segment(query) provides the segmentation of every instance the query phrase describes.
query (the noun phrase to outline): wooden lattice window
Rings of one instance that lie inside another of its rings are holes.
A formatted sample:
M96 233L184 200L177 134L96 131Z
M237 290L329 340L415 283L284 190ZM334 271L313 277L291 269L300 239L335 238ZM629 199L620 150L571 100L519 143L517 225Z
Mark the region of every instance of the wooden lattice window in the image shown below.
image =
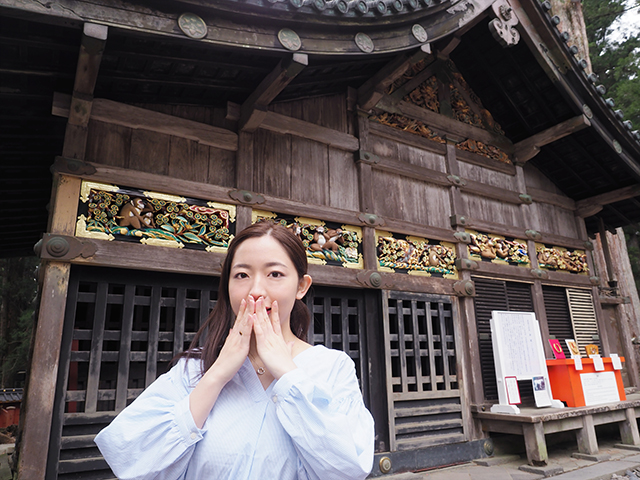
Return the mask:
M217 297L217 279L213 278L78 267L73 267L69 288L61 353L55 408L46 479L114 478L93 442L94 435L161 374L167 370L174 355L188 347L195 333L214 305Z
M365 352L364 342L365 338L364 333L365 324L364 319L364 298L362 292L357 290L314 287L305 298L306 303L313 317L310 327L307 341L313 345L322 344L329 348L345 351L355 362L356 371L363 394L367 397L368 387L367 383L366 366L367 358Z
M388 292L384 305L385 348L387 367L387 384L391 450L398 450L465 441L465 436L458 365L453 304L449 297L399 292Z

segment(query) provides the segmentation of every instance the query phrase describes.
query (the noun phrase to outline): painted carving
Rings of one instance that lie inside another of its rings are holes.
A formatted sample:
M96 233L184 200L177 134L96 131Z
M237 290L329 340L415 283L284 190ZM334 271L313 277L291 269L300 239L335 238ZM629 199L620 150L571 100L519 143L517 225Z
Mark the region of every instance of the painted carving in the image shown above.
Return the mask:
M434 75L424 82L418 87L405 96L403 100L418 106L429 109L434 112L439 113L440 104L438 98L438 88L436 76Z
M519 22L512 8L507 2L506 0L499 0L492 4L492 9L496 17L489 22L489 28L493 36L503 47L512 46L518 43L520 39L520 35L515 27Z
M397 114L381 113L371 117L371 119L393 128L415 134L436 142L442 144L446 143L445 139L440 136L432 130L425 124L417 120L411 119Z
M405 236L388 232L376 231L377 245L377 257L379 265L379 270L419 275L444 277L458 279L458 274L454 265L456 257L454 245L445 242L435 241L417 237Z
M76 236L112 240L121 240L179 248L191 248L212 251L225 251L233 235L235 228L235 206L116 186L83 181L76 228Z
M530 261L528 255L527 241L521 240L467 230L470 236L471 241L468 247L469 254L472 259L484 261L490 261L494 263L504 263L521 266L530 266Z
M505 163L510 164L512 163L508 156L505 152L498 148L473 139L467 139L467 140L457 143L456 148L474 153L480 155Z
M588 274L589 271L585 251L579 250L569 250L565 248L545 245L543 244L536 244L536 252L538 261L540 268L551 270L557 270L581 274Z
M307 251L307 258L310 263L333 265L351 268L363 268L362 249L362 230L356 226L345 225L314 219L281 214L266 211L252 210L252 223L268 219L278 222L290 229L294 234L300 238Z

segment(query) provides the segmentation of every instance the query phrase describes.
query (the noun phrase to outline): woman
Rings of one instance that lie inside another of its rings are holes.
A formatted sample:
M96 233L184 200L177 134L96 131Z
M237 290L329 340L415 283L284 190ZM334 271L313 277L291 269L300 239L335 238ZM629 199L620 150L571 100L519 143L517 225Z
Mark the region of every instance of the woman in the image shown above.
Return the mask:
M307 272L306 252L299 239L283 226L269 222L259 222L245 229L231 242L222 270L216 307L196 336L190 348L167 374L161 376L95 438L95 442L119 479L303 480L364 479L372 468L374 434L373 419L364 406L352 361L345 353L305 343L310 317L302 299L313 282Z

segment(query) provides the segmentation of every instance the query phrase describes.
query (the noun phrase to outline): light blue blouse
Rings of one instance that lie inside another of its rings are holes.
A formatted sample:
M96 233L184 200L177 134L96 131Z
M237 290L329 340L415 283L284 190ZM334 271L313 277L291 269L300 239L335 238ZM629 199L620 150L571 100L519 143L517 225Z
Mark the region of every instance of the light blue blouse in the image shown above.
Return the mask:
M197 383L200 372L200 360L182 360L150 386L107 427L98 434L95 441L113 471L120 479L213 480L363 480L372 469L374 444L374 428L373 419L363 403L352 360L344 353L319 345L303 351L293 359L298 368L284 375L265 390L248 358L233 378L223 389L202 429L197 429L189 409L189 394Z

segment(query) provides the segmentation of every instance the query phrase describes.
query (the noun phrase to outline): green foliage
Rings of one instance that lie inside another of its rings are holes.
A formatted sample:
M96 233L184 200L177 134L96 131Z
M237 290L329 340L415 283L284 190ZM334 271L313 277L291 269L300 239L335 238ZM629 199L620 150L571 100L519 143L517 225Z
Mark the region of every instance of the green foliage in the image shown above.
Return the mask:
M0 260L0 333L0 387L19 387L17 376L18 372L25 371L27 367L31 336L35 319L35 301L37 286L35 275L35 270L39 260L33 256L26 258L9 258Z
M621 109L625 115L625 119L631 120L635 129L640 129L640 36L636 30L633 34L625 34L619 39L612 39L613 30L612 24L626 11L632 8L640 8L640 0L583 0L583 10L589 43L590 54L593 70L600 78L601 83L607 88L607 95L615 101L616 109Z

